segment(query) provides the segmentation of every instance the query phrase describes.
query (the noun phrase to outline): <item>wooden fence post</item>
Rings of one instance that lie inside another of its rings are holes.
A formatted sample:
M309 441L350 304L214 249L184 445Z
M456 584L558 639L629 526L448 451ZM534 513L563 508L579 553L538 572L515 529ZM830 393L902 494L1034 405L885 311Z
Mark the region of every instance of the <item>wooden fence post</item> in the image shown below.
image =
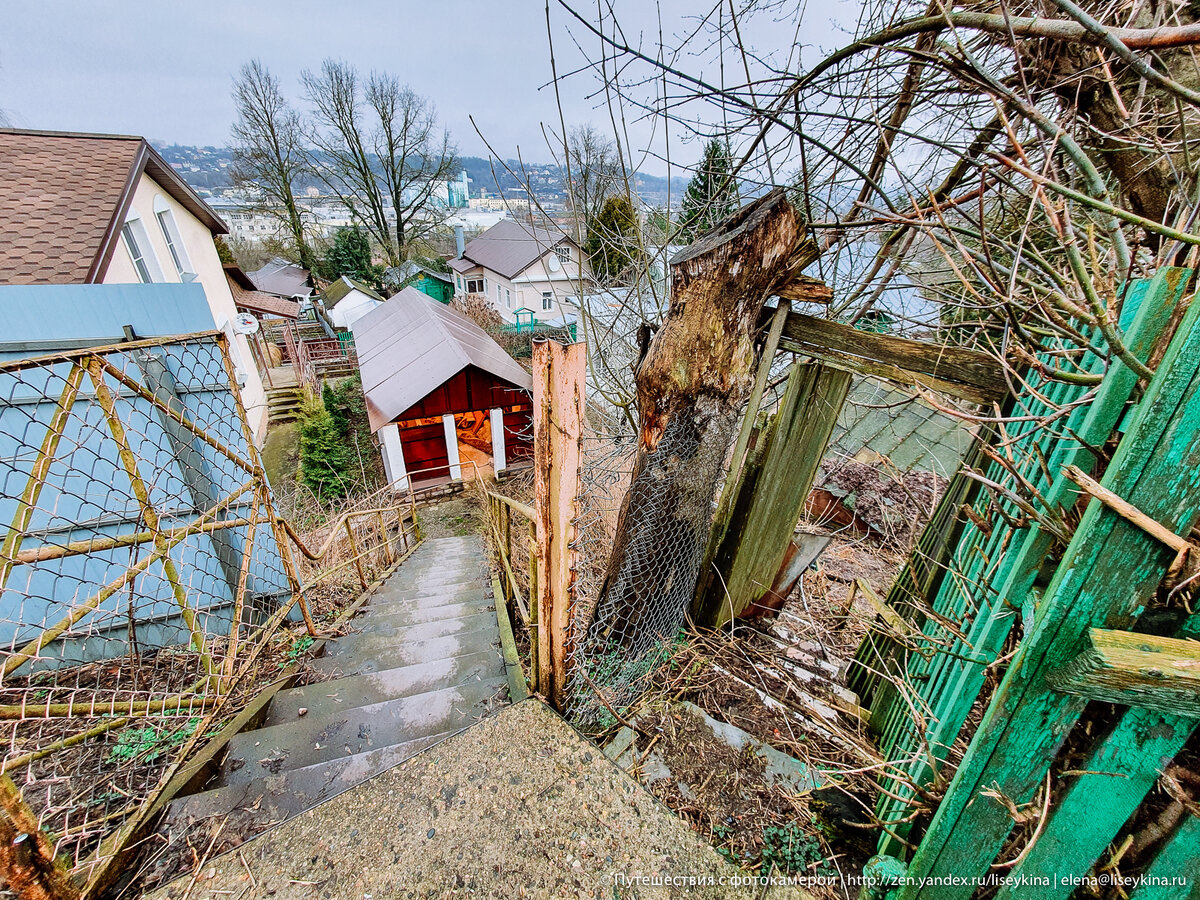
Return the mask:
M538 564L537 541L537 519L528 522L527 529L528 604L529 610L529 627L531 644L530 651L530 674L531 688L534 692L541 693L540 680L539 646L541 630L539 620L538 597Z
M573 547L582 445L586 344L580 343L565 346L555 341L539 340L533 344L534 386L534 452L537 555L538 688L560 712L564 708L570 617L577 555Z
M720 532L710 571L702 573L693 617L699 626L719 627L767 594L780 568L852 380L850 373L818 364L799 363L792 366L785 395L770 426L755 477L739 480L726 511L728 519L714 522L714 534Z

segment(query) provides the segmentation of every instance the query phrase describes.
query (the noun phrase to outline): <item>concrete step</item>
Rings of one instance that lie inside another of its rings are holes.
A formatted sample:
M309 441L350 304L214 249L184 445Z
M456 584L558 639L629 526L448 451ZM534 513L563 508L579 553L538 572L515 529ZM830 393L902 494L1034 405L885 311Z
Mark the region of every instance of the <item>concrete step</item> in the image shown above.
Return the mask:
M280 692L272 700L263 727L298 720L300 709L307 709L306 715L313 718L327 718L348 709L451 687L500 678L505 674L502 660L493 650L452 658L439 659L414 665L382 670L374 673L328 680Z
M177 800L168 807L166 822L169 826L181 826L203 818L226 815L236 810L244 811L238 817L239 828L246 824L245 834L259 830L252 826L274 823L293 817L394 766L456 733L456 731L432 735L276 774L266 774L244 783L221 786Z
M384 646L363 648L359 653L342 652L336 645L331 652L309 664L314 671L337 676L345 676L374 673L386 669L421 663L432 659L451 658L487 651L498 652L498 629L494 623L487 628L440 637L396 647Z
M371 600L372 605L382 602L387 605L397 601L419 600L433 596L443 596L474 592L485 589L481 578L467 575L456 575L453 582L449 576L435 571L431 571L426 574L408 578L403 581L385 584Z
M501 677L348 709L328 719L307 716L294 721L240 734L231 741L220 785L246 784L265 775L298 769L334 759L461 729L486 713L507 682Z
M368 620L364 624L364 631L338 638L331 655L368 657L385 654L412 644L424 644L444 638L473 634L481 631L496 632L496 611L486 610L462 617L453 619L435 619L431 622L420 622L408 625L386 625ZM448 655L459 656L463 654L455 653Z
M494 609L494 601L490 594L477 588L466 591L384 601L372 606L360 619L352 620L349 627L356 630L361 629L366 619L377 619L384 622L391 620L399 621L406 618L411 623L426 621L449 617L446 611L450 609L460 609L462 614L468 615L488 609Z
M358 630L338 638L333 652L356 654L382 647L396 647L402 644L424 641L467 632L483 630L496 625L496 616L494 610L482 609L460 617L436 619L432 621L402 624L381 617L369 616L362 619Z
M377 622L382 625L404 625L459 617L487 610L495 611L494 599L478 590L443 602L443 598L436 597L424 598L420 604L410 603L382 604L348 623L353 630L364 626L366 621Z

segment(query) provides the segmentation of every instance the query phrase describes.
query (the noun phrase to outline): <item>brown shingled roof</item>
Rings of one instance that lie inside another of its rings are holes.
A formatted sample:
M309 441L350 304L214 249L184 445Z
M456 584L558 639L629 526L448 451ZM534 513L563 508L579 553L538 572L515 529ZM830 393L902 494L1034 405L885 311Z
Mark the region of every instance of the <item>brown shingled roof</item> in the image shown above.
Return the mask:
M236 306L239 310L256 313L273 315L293 319L299 318L300 304L293 300L283 298L256 290L246 274L238 266L226 264L224 269Z
M103 279L136 183L143 170L216 233L228 233L224 224L140 136L70 134L0 128L0 284L51 284L90 283Z

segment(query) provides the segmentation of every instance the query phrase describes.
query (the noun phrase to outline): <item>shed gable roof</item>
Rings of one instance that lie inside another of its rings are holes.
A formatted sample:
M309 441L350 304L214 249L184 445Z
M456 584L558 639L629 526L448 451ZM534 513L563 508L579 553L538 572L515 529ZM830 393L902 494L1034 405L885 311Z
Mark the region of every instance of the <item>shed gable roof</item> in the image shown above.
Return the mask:
M353 291L357 291L379 302L383 302L384 298L369 287L347 276L343 276L323 290L321 297L327 309L331 309Z
M0 156L4 170L0 183L0 283L59 284L99 282L104 276L139 179L144 173L218 235L228 233L228 228L143 138L134 136L81 134L0 128Z
M284 297L310 296L312 292L309 271L287 260L276 257L260 268L246 274L258 290Z
M355 340L369 420L373 432L386 425L468 366L474 366L520 389L532 390L532 377L474 322L409 285L357 321L355 331Z

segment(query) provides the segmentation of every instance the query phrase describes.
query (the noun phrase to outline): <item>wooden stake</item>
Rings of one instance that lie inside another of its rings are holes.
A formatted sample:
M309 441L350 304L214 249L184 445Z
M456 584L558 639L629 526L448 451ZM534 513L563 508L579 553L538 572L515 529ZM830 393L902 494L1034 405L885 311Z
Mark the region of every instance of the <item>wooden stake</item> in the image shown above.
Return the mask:
M534 343L534 435L537 583L539 688L557 710L564 710L571 617L577 554L573 549L582 447L586 345L581 343L565 346L555 341L540 340Z

